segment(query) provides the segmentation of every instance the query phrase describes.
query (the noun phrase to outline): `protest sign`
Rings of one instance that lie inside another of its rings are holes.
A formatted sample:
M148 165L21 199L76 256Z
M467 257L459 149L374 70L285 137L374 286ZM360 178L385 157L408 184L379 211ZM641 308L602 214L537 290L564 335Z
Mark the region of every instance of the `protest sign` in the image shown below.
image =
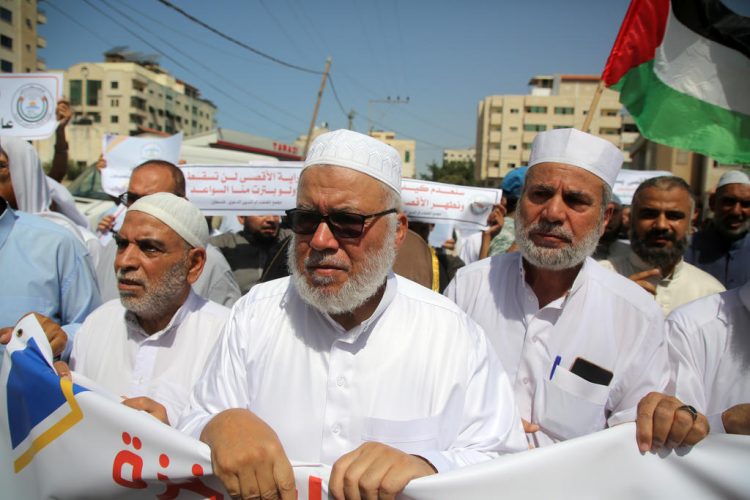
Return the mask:
M53 134L57 126L56 115L55 116L57 101L62 97L63 81L63 74L45 73L18 73L16 74L0 74L0 135L13 136L29 139L44 139Z
M405 212L410 220L434 223L454 222L456 227L470 228L479 230L486 228L486 220L492 209L493 204L499 204L503 192L498 189L453 185L413 179L402 179L402 200Z
M613 193L619 197L623 205L630 205L632 202L632 198L638 186L644 181L650 178L662 176L670 176L674 174L664 171L647 171L623 169L619 173L613 187Z
M102 170L102 187L105 192L113 196L119 196L126 191L132 170L138 165L148 160L164 160L175 164L179 163L183 133L181 132L172 136L164 138L160 137L134 137L111 134L106 134L103 138L102 151L108 167Z

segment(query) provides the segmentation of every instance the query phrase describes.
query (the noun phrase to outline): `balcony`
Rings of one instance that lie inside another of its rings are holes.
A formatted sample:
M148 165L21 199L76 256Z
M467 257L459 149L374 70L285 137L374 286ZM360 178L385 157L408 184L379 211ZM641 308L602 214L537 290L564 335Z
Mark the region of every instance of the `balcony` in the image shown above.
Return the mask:
M38 25L41 24L46 24L47 22L46 12L42 9L38 9L37 12L37 19L36 21Z
M41 49L46 48L47 44L46 39L40 36L37 36L36 44L37 48Z
M46 71L47 67L46 65L46 61L42 58L37 58L36 66L36 70L39 71Z

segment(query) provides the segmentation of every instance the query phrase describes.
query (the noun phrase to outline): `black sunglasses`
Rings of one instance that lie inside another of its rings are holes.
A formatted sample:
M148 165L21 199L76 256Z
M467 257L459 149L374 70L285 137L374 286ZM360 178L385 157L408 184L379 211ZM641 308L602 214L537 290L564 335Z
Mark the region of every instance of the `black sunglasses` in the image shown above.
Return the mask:
M286 211L286 223L291 230L296 234L307 235L314 234L322 220L325 222L336 238L358 238L363 234L366 220L388 214L398 212L395 208L372 214L367 215L344 212L334 212L327 215L324 215L316 211L295 208Z
M127 207L128 207L134 203L139 199L144 196L130 192L126 192L119 196L118 198L121 203Z

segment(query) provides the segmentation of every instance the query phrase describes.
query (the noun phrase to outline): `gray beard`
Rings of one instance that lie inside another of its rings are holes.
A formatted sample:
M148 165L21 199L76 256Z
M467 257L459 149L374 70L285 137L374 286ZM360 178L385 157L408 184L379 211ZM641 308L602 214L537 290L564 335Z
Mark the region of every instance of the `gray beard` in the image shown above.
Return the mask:
M539 268L551 270L562 270L572 268L580 264L589 256L593 254L599 241L599 234L603 221L600 221L596 228L590 232L578 243L573 242L573 235L559 225L542 221L525 226L520 216L515 225L515 238L523 257L530 263ZM560 248L549 248L537 246L529 237L529 233L539 230L563 237L570 241L567 247Z
M120 300L124 307L140 318L153 318L161 314L169 305L173 304L186 283L187 257L168 269L160 280L152 285L146 282L135 272L117 272L117 277L138 281L146 285L143 296L139 297L130 296L120 291Z
M396 250L395 246L396 230L395 218L388 218L389 230L386 238L381 248L370 252L360 272L354 276L350 274L347 280L336 293L328 293L318 286L322 287L332 282L334 278L313 278L313 285L309 284L306 277L306 269L298 267L295 253L297 246L297 235L293 233L287 256L287 266L291 273L291 281L303 301L322 312L330 314L342 314L352 312L376 294L385 281L388 274L392 267L396 257ZM336 265L336 259L323 253L312 250L303 265L314 265L323 262Z
M655 268L664 269L672 269L682 258L687 247L688 243L687 237L680 240L672 240L674 244L670 247L654 247L648 246L646 240L636 237L631 228L631 247L634 253L642 260Z

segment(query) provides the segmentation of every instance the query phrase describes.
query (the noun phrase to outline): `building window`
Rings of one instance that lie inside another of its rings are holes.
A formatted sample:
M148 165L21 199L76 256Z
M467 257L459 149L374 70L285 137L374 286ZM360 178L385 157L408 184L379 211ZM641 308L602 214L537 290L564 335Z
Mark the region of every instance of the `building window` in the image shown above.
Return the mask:
M111 115L110 118L110 123L117 124L115 123L119 123L119 119L118 115Z
M94 113L89 113L90 118L96 123L100 123L101 121L101 117L100 113L96 112L92 112Z
M0 35L0 46L7 48L12 50L13 46L13 39L10 37L4 35Z
M532 146L532 143L526 142L522 144L523 151L524 150L530 150Z
M518 127L516 126L511 126L510 129L511 132L516 132L518 131Z
M511 108L510 111L511 114L517 114L519 113L519 109L517 108Z
M554 109L554 113L558 115L570 115L574 114L574 108L572 107L555 107Z
M547 112L547 107L545 106L526 106L525 108L525 112L528 113L537 113L546 114Z
M8 9L1 7L0 8L0 19L9 23L12 23L12 13L13 12Z
M111 81L110 84L110 88L113 89L118 89L119 87L119 82L117 81Z
M517 145L513 144L510 144L508 147L509 150L517 150Z
M33 27L31 19L27 18L26 21L26 25L28 29L32 29Z
M77 106L81 105L82 101L82 80L70 80L69 86L70 88L70 104L73 106Z
M524 128L523 126L524 131L541 132L546 130L546 125L530 124L524 124Z
M601 110L601 116L606 117L616 117L618 114L618 110L614 109L605 109Z
M508 168L516 168L516 163L511 163L513 162L509 163L508 164Z
M405 163L409 163L410 161L410 152L411 151L407 150L405 152L405 157L404 161Z
M99 80L87 80L86 85L87 105L94 106L98 106L98 100L99 92L102 86L102 82Z
M554 124L553 129L559 129L572 128L572 125L555 125Z
M12 73L13 71L13 63L9 61L5 60L0 60L0 71L7 73Z
M491 109L491 113L502 113L503 109L502 107L492 107Z
M119 107L119 99L111 99L110 102L110 106L113 107Z

